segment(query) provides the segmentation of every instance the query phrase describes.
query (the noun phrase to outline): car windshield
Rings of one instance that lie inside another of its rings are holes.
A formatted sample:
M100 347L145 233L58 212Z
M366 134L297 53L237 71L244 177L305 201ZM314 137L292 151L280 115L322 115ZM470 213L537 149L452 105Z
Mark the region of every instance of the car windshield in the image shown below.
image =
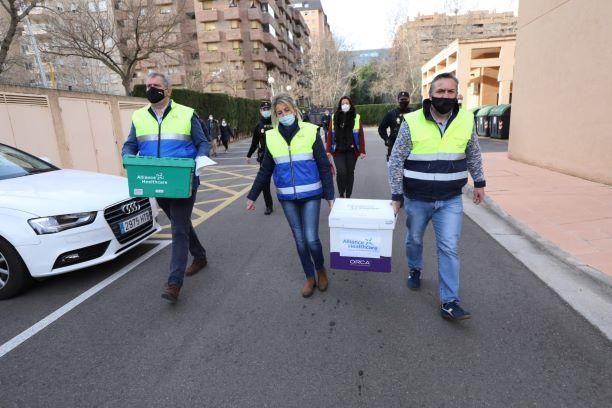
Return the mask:
M0 180L13 178L57 170L55 166L49 164L42 160L16 149L0 144Z

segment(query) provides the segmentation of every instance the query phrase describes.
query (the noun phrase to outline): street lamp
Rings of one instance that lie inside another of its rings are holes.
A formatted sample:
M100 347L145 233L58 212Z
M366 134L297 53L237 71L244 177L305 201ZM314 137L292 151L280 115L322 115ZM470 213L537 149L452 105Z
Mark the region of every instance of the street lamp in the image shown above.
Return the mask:
M275 80L274 79L272 76L269 76L267 80L271 88L272 97L273 95L274 97L274 90L273 85Z

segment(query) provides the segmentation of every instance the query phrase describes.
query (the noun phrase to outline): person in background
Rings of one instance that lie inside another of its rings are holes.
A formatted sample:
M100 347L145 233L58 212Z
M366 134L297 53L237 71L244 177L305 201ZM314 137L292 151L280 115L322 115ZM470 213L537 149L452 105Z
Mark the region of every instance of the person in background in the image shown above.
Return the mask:
M134 112L132 116L132 125L127 139L122 148L122 155L135 155L155 157L195 158L209 155L209 146L199 119L193 109L179 104L170 99L172 91L169 80L163 74L152 72L146 78L146 96L151 104ZM200 242L190 220L199 184L199 177L194 175L192 182L192 192L190 198L157 198L158 203L170 221L172 234L172 252L170 266L170 275L162 293L163 298L174 304L178 299L184 277L194 275L207 265L206 251ZM193 257L193 263L186 269L189 252Z
M395 213L399 212L401 195L405 196L406 225L408 230L405 243L409 273L407 285L412 290L419 290L423 268L423 235L428 224L432 220L436 238L438 265L440 312L443 318L451 320L469 319L472 315L459 305L459 279L460 267L458 247L463 217L462 188L467 182L468 171L474 181L473 203L478 204L484 199L486 185L482 163L482 158L477 135L474 129L473 113L459 108L457 99L458 81L451 73L443 73L436 76L431 83L429 94L430 98L423 101L423 108L405 115L405 120L402 124L389 160L389 180L392 196L392 203Z
M398 106L386 113L378 128L378 133L383 140L387 149L387 154L386 159L388 161L396 139L400 126L404 119L404 115L410 112L409 105L409 93L405 91L401 91L398 95Z
M219 126L218 121L214 118L212 114L210 114L207 120L204 121L204 128L206 131L209 139L211 143L212 152L213 156L217 156L217 147L219 144Z
M233 133L231 128L229 124L224 118L222 118L220 128L221 142L225 148L226 153L228 149L228 145L231 137L233 137Z
M271 101L265 100L260 103L260 118L253 131L252 142L246 156L247 158L247 162L249 165L252 154L257 150L257 162L261 165L264 153L266 149L266 141L265 132L272 129L271 106ZM270 189L270 179L267 184L263 188L263 192L266 208L264 214L269 216L273 211L273 201Z
M268 182L273 177L277 192L277 196L292 231L303 270L306 276L306 281L300 294L306 298L312 295L317 286L321 292L327 290L329 282L324 263L323 249L318 232L321 199L326 199L331 209L334 197L334 190L329 161L326 155L324 144L318 134L318 126L299 120L299 111L294 100L288 94L277 94L272 101L273 113L279 122L273 129L266 131L266 147L261 166L247 198L246 210L255 210L255 200Z
M360 115L356 113L352 100L348 96L344 96L339 100L336 112L332 115L326 141L326 149L328 156L332 156L335 166L339 198L350 198L352 194L354 182L354 174L357 158L364 159L366 155L364 135L363 128L360 121Z

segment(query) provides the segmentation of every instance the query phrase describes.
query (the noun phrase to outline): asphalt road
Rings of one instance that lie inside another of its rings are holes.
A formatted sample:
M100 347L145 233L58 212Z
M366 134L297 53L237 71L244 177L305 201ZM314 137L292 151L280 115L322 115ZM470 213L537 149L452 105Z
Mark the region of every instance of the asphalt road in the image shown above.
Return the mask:
M456 325L439 318L435 252L430 228L426 237L424 282L420 293L407 290L403 243L405 217L401 213L394 235L393 272L388 274L332 271L329 290L304 300L299 294L304 280L289 228L279 206L271 216L264 216L263 198L258 199L256 212L245 211L245 199L237 199L196 227L209 253L209 265L202 273L187 279L179 303L173 307L160 298L171 250L165 248L0 359L0 407L447 407L605 407L612 402L612 348L610 342L466 216L461 244L463 305L474 314L471 320ZM155 246L147 244L111 264L47 280L16 299L0 302L0 345ZM368 157L357 164L355 198L389 198L383 144L371 129L367 132ZM219 159L221 165L242 165L248 144L242 141ZM320 233L324 248L329 248L328 207L322 206ZM484 141L483 150L504 148L504 142ZM206 191L199 193L198 200L206 201Z

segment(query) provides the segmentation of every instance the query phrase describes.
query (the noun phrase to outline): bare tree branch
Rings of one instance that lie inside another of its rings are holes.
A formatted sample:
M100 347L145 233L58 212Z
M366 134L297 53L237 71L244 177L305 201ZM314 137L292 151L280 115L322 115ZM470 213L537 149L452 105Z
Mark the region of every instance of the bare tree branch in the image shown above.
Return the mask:
M123 0L117 3L115 9L101 9L94 3L81 0L75 10L55 11L54 16L48 27L48 31L52 38L49 44L45 44L43 51L51 55L66 56L77 56L100 61L119 76L127 94L131 93L133 78L139 63L164 54L179 54L189 40L180 38L180 25L186 20L184 11L187 0L178 0L174 5L172 10L166 10L167 6L157 6L150 0Z

